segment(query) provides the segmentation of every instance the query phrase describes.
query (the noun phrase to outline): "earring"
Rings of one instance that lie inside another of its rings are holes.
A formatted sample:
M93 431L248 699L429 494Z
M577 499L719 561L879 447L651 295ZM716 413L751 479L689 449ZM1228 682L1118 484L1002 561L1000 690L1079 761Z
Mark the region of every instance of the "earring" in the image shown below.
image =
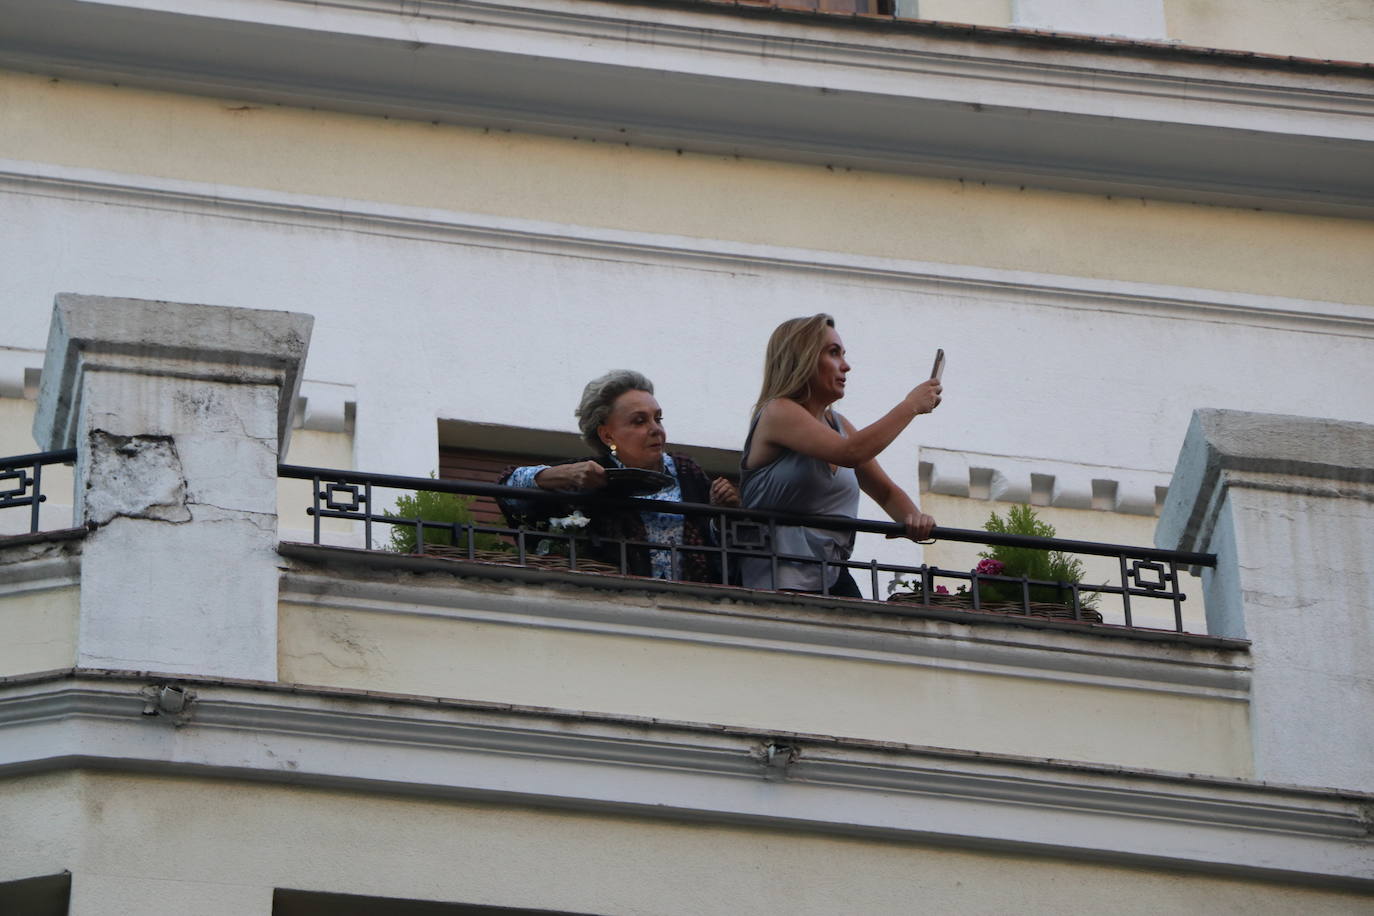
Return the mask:
M618 452L616 444L614 442L610 442L608 445L610 452L613 457L616 457Z

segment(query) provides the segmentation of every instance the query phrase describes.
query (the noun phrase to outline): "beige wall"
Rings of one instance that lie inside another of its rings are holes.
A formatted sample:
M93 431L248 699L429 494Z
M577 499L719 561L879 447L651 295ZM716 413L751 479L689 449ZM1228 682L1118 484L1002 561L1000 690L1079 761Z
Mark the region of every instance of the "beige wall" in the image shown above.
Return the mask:
M1367 62L1374 61L1374 7L1366 0L1237 0L1161 0L1169 39L1188 45L1315 58ZM1014 19L1014 0L910 0L901 8L918 18L988 26L1011 27Z
M1248 710L1244 701L1216 696L1183 695L1133 684L1117 686L1050 679L1062 644L1043 651L1047 672L1023 670L1019 676L972 670L960 663L933 665L920 658L877 661L857 652L837 657L806 651L779 651L775 646L719 645L666 634L633 635L587 632L521 619L457 619L463 613L415 606L373 611L282 602L279 623L279 677L282 682L518 704L869 739L997 753L1111 763L1131 767L1243 777L1250 774ZM984 638L1015 642L1015 633L989 631Z
M72 870L72 914L110 916L267 916L273 886L613 915L730 914L775 905L794 915L935 913L1022 914L1096 913L1139 914L1214 912L1336 914L1368 912L1369 896L1192 874L993 854L910 844L699 824L206 780L75 772L0 780L0 821L6 836L26 838L0 855L0 880Z
M300 429L292 431L288 454L283 461L290 464L325 468L352 469L354 465L352 436L347 433ZM288 478L278 478L278 497L279 531L283 540L310 540L313 535L313 521L305 512L313 503L311 482ZM339 535L353 532L355 525L351 522L334 519L324 519L321 523L321 534Z
M80 602L79 584L51 587L38 584L34 587L0 593L0 677L18 675L70 667L75 664ZM34 402L24 398L0 397L0 458L38 451L32 434ZM42 492L49 498L42 506L40 524L44 530L70 527L73 478L70 466L44 466ZM12 508L0 512L0 536L29 532L30 516L26 509ZM7 582L4 568L0 566L0 586ZM0 837L6 832L0 824Z
M1014 0L917 0L909 5L915 8L915 16L919 18L969 24L1007 27L1012 24Z
M72 667L75 663L80 601L79 585L0 595L0 677ZM0 567L0 578L5 574Z
M32 428L35 406L33 401L27 399L14 397L0 397L0 456L10 456L38 451L32 432Z
M657 150L165 94L2 73L0 77L0 157L128 173L592 226L1098 278L1110 278L1374 305L1374 224L1353 220L1099 197Z
M1163 0L1169 37L1190 45L1256 51L1265 53L1316 58L1368 62L1374 61L1374 6L1365 0L1207 0Z

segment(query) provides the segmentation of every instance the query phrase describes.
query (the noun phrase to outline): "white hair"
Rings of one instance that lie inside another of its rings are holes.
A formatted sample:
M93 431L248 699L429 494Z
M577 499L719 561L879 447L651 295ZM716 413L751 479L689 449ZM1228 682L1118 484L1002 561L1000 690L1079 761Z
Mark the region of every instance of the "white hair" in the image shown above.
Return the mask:
M583 439L600 453L608 451L598 434L598 428L606 423L615 400L628 391L643 391L650 394L654 392L653 383L645 376L637 371L621 369L611 371L589 382L584 388L580 402L575 412Z

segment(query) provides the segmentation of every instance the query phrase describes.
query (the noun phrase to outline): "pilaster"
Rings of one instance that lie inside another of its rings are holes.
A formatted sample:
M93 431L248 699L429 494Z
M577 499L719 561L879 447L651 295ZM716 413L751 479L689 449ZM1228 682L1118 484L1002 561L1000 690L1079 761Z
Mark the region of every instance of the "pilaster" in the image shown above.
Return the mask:
M77 447L76 518L93 529L83 548L77 662L79 666L275 680L277 567L276 465L285 448L313 318L295 313L61 294L54 309L34 433L44 449Z
M1256 778L1280 783L1374 791L1374 671L1374 567L1374 426L1333 420L1219 410L1195 411L1157 530L1156 543L1163 547L1217 553L1218 567L1203 574L1210 633L1250 639L1253 659L1251 716Z

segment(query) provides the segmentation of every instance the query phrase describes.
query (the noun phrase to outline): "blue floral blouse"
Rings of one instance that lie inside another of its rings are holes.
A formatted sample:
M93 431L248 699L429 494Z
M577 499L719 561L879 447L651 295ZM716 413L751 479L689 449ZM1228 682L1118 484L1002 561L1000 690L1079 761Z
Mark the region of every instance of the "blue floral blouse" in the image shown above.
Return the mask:
M640 514L646 530L646 540L652 543L667 545L679 545L683 544L684 526L683 515L646 511ZM679 502L683 500L675 462L671 456L664 453L664 473L673 478L673 483L659 492L651 494L641 494L639 498ZM514 487L537 487L535 477L550 465L535 465L515 468L506 483ZM672 579L672 553L668 550L650 550L650 559L653 578ZM616 465L624 467L617 459Z

